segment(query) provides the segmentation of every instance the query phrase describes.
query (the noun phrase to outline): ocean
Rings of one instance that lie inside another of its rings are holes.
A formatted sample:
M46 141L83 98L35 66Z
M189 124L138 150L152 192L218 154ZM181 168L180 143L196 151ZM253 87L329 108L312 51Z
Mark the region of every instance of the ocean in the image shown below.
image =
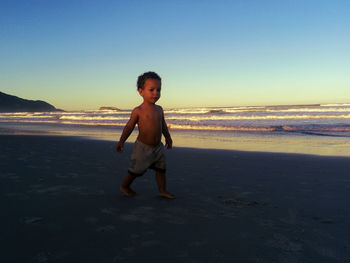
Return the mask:
M344 156L350 156L350 104L319 104L315 105L263 106L175 108L164 110L166 120L174 141L174 146L185 147L207 148L239 150L296 153ZM91 138L117 141L123 128L130 116L131 110L89 110L85 111L0 113L0 134L35 134L74 135L83 136ZM134 141L138 131L134 131L128 142Z

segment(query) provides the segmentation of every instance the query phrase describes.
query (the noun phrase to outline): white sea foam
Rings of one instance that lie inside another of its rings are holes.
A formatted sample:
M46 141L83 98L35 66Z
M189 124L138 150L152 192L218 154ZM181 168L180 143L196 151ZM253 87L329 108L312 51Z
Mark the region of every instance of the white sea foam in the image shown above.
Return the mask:
M167 123L171 129L176 130L236 131L247 132L318 132L326 133L331 131L332 135L338 132L340 136L350 136L350 104L326 104L324 105L278 106L254 106L232 107L206 107L190 108L168 109L164 110ZM116 111L108 110L89 110L87 111L45 112L0 113L0 123L25 123L67 125L71 126L78 125L108 127L121 127L125 125L131 115L131 110Z

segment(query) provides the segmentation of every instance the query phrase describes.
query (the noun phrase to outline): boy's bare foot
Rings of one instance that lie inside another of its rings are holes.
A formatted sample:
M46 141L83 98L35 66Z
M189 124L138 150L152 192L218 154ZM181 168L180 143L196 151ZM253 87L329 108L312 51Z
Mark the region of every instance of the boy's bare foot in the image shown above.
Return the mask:
M136 194L136 192L134 191L129 187L120 186L120 191L126 196L135 196Z
M159 192L158 196L159 195L161 197L169 199L175 199L176 197L168 192Z

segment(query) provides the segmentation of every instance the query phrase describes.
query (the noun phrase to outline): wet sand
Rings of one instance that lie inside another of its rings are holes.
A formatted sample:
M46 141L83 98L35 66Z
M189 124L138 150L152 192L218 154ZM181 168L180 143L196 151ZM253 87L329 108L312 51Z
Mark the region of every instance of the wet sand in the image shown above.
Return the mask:
M174 200L168 200L157 197L157 188L153 172L149 171L142 177L137 179L132 187L139 194L133 198L124 197L118 189L127 168L132 144L126 145L124 154L114 152L115 142L91 140L76 137L48 136L2 135L0 139L0 204L2 209L0 218L1 230L0 237L1 245L0 262L231 262L350 262L350 210L349 201L350 193L349 158L290 154L265 153L179 148L166 151L168 163L168 190L178 197Z

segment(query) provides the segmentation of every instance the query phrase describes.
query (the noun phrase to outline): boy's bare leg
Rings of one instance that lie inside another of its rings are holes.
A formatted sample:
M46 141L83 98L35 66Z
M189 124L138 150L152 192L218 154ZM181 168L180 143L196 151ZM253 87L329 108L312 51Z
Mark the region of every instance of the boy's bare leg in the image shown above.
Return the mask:
M130 186L135 179L137 177L133 176L127 172L124 178L122 185L120 187L121 192L126 196L132 196L136 195L136 192L131 189Z
M158 185L159 193L158 195L165 198L171 199L175 199L176 197L168 192L166 190L166 177L165 172L156 171L156 180Z

